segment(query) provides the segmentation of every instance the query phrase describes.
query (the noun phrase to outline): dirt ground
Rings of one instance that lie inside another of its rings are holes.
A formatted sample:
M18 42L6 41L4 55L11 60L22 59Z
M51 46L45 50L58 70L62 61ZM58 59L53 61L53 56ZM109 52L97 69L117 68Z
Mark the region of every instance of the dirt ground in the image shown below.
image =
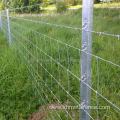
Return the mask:
M47 114L45 113L34 113L27 119L30 120L45 120L47 118Z

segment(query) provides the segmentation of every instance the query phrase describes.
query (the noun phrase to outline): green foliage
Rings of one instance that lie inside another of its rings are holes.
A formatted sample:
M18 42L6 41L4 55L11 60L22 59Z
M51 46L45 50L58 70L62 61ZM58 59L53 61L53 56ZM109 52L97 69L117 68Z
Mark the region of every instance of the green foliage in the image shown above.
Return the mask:
M115 2L119 3L120 1L120 0L112 0L112 2L117 3Z
M74 6L77 5L82 5L82 1L84 0L67 0L67 3ZM100 0L94 0L94 2L95 4L100 3Z
M100 3L100 0L94 0L94 4Z
M68 9L67 3L63 1L59 1L61 2L57 2L56 6L57 10L58 13L62 13Z
M28 12L34 12L38 13L40 11L40 7L39 6L36 6L28 8ZM29 5L32 5L43 2L40 0L29 0Z
M82 5L82 0L67 0L67 3L74 6L76 5L80 5L78 4Z
M2 32L0 30L0 37L1 35L0 44L0 62L2 62L2 64L0 67L0 89L1 87L0 94L0 99L3 101L0 101L0 120L14 120L22 118L27 118L29 115L30 114L36 110L34 110L29 108L28 102L30 104L34 103L34 107L38 105L38 103L34 97L35 96L31 94L33 91L31 83L29 80L28 76L27 67L23 61L22 63L22 60L17 50L16 53L15 51L11 45L11 48L8 48L8 46L6 38L4 37ZM27 98L27 96L30 96L30 98ZM14 55L14 51L15 53ZM33 107L32 105L31 107Z
M9 8L17 8L26 6L31 5L38 4L36 3L40 3L43 1L41 0L10 0L6 1L2 1L0 5L0 9L3 10ZM15 13L22 12L26 12L24 11L31 12L39 12L40 9L39 6L36 6L28 8L28 11L25 9L16 10Z
M50 4L47 3L40 6L43 7L43 8L48 6ZM42 2L50 2L50 0L42 0Z
M71 3L73 6L77 5L81 3L83 2L80 0L81 1L76 0L72 0Z
M9 2L2 1L1 3L0 1L0 10L4 10L8 8L9 6Z
M25 5L27 4L23 4L26 2L23 0L16 0L18 1L15 0L11 2L10 7L11 8L16 8L23 7ZM23 9L19 9L21 10L17 10L14 12L23 12Z
M1 113L0 114L0 120L6 120L5 116Z

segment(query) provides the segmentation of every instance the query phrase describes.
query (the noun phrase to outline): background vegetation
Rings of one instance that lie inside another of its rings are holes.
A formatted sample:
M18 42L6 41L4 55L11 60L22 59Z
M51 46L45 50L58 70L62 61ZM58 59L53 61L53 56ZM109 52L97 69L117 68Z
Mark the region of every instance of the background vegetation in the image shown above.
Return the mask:
M9 8L17 8L21 7L35 4L43 2L56 1L54 0L0 0L0 10L3 10ZM64 1L68 6L71 6L82 5L82 0L68 0ZM43 7L47 7L49 4L48 3L46 4L41 5L41 7L38 6L29 8L29 9L26 10L29 12L34 12L32 11L37 12L39 12L40 8ZM95 5L96 4L101 3L109 3L109 0L101 0L103 1L98 0L94 0ZM120 2L120 0L111 0L111 3L116 3ZM23 12L24 11L25 13L25 9L22 9L16 12ZM50 4L55 4L53 3L52 3Z

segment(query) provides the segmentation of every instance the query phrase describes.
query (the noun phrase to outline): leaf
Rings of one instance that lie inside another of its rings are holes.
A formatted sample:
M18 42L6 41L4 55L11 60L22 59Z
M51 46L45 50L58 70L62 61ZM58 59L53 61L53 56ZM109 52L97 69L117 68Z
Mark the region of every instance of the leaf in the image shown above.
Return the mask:
M0 120L6 120L5 116L1 113L0 114Z

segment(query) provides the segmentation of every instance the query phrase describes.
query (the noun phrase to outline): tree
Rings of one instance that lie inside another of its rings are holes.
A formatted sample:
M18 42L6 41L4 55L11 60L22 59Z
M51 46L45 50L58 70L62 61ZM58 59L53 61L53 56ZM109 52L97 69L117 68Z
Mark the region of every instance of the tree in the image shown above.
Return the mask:
M68 7L66 3L67 2L62 1L58 1L60 2L57 2L56 6L57 10L58 13L62 13L68 9Z
M50 4L46 2L50 2L50 0L42 0L42 3L47 3L40 6L45 7L46 7ZM54 1L56 0L52 0Z
M40 6L38 5L37 6L31 7L28 8L28 12L36 12L36 13L40 11ZM43 1L39 0L29 0L29 5L33 5L41 3Z
M8 8L9 6L9 0L0 0L0 10L4 10Z
M25 6L37 4L42 2L42 0L0 0L0 8L1 10L9 8L19 8ZM28 8L28 10L29 12L34 11L38 12L39 10L39 6L34 6L36 7L32 7ZM26 10L24 9L19 9L21 10L16 10L16 12L22 12Z
M113 0L113 2L118 2L119 4L120 0Z

